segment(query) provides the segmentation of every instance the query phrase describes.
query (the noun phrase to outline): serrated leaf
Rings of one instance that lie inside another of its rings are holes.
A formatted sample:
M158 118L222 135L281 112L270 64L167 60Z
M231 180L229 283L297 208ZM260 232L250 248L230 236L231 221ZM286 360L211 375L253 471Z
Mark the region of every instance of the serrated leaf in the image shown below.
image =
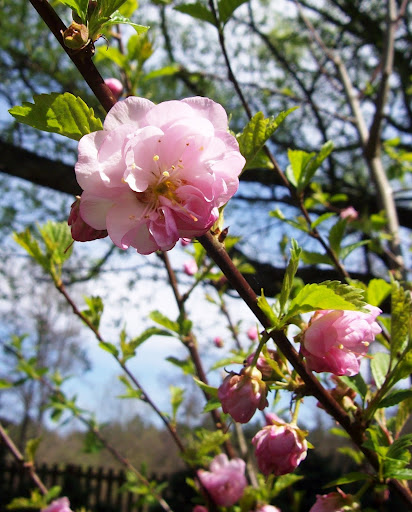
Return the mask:
M130 26L135 29L137 34L142 34L146 32L149 28L148 26L144 26L137 24L133 22L128 18L122 15L119 11L115 11L108 20L103 23L102 22L102 26L108 26L116 24L125 24Z
M391 284L382 279L373 279L369 281L366 292L366 302L374 306L379 306L390 294L392 289Z
M384 474L386 478L394 478L400 480L412 480L412 469L409 469L406 468L402 469L392 469L384 472Z
M290 109L282 112L276 117L265 118L262 112L259 112L253 116L244 129L242 133L237 136L240 151L246 160L246 165L253 160L269 138L270 138L286 117L298 107L294 107Z
M47 250L47 253L53 264L61 267L66 260L72 255L72 239L70 229L67 222L60 222L60 223L49 221L38 229L42 237Z
M330 482L324 486L324 488L333 487L358 481L370 480L371 476L367 474L358 472L351 472L337 479Z
M150 327L138 336L129 341L129 344L133 346L134 349L138 348L141 344L151 337L156 335L163 336L171 336L173 335L169 331L155 327Z
M316 283L306 285L300 290L295 298L291 302L287 314L287 319L298 314L322 309L343 310L357 310L358 306L352 303L355 301L345 300L343 295L336 293L334 289L326 284L314 284ZM348 286L351 290L355 290L347 285L340 285L343 287Z
M99 328L101 317L104 309L104 305L101 297L97 296L92 296L90 297L84 297L85 302L89 308L84 310L83 309L82 313L89 321L95 329Z
M224 24L228 21L235 10L242 4L247 2L247 0L219 0L218 3L219 18L222 24Z
M412 390L408 389L403 389L399 390L395 390L387 395L379 402L378 407L383 408L390 407L396 405L401 402L410 398L412 398Z
M182 13L187 14L194 18L210 23L214 26L216 26L216 22L214 17L210 10L206 6L199 2L194 2L196 3L182 4L174 7L175 10Z
M390 446L387 452L387 458L397 459L405 462L409 461L411 457L409 449L412 445L412 434L407 434L394 441Z
M175 332L175 333L179 333L180 329L178 322L173 321L159 311L155 310L150 313L149 316L150 319L169 330Z
M103 129L101 120L95 117L93 109L88 107L80 97L76 97L69 93L60 94L56 93L46 94L34 95L34 103L24 102L22 106L16 106L10 109L9 113L20 122L28 125L40 130L59 134L78 141L83 135Z
M13 240L17 243L39 264L48 272L50 267L50 262L46 255L43 252L37 240L33 236L28 227L26 230L20 233L13 233Z
M36 438L28 440L25 447L25 457L26 461L33 463L35 459L35 456L40 444L41 440L40 436L39 438Z
M382 386L388 373L390 364L390 356L386 353L379 352L374 354L371 363L371 369L374 380L378 389L380 389Z
M88 5L89 5L89 0L58 0L62 3L71 9L76 12L76 13L82 21L84 23L86 22Z

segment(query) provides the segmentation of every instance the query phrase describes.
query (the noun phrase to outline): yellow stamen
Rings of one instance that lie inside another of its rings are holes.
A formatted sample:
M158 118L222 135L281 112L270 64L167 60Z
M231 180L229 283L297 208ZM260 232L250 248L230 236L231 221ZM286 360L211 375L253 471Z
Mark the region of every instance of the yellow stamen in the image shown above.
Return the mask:
M365 346L367 347L371 344L370 343L366 341L362 341L361 343Z
M134 161L131 166L132 169L136 169L137 167L136 163Z
M340 349L343 349L345 347L343 346L345 345L342 344L338 345L339 350Z
M158 161L159 159L159 155L154 155L153 157L153 161Z
M165 171L162 173L164 177L170 177L170 175L168 171Z

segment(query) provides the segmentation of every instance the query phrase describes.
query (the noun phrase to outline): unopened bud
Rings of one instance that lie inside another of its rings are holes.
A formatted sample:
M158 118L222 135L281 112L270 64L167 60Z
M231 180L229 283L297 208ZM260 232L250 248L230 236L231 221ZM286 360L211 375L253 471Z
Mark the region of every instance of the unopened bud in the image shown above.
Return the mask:
M69 48L73 50L77 50L82 48L88 44L89 40L89 32L87 27L83 24L73 21L71 25L63 32L64 44Z

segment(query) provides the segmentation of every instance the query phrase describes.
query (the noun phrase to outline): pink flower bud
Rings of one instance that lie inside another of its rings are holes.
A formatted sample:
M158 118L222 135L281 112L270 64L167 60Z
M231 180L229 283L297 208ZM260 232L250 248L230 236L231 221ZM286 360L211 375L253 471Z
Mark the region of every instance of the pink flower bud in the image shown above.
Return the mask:
M108 78L104 80L105 83L111 91L115 98L118 99L121 95L123 91L123 86L121 82L118 79L114 78Z
M359 504L353 501L353 496L346 494L338 488L338 492L334 492L324 495L317 495L317 499L315 503L311 508L309 512L349 512L359 510Z
M210 471L200 470L196 473L201 483L206 489L214 501L216 505L226 507L231 506L239 500L242 496L247 483L245 476L245 463L242 459L236 458L229 461L225 454L219 454L213 460L210 465Z
M356 311L323 310L315 313L302 337L301 353L305 356L307 365L312 370L318 372L330 372L339 376L352 376L359 373L360 365L359 361L367 352L370 343L374 341L376 335L380 333L381 329L374 319L382 312L379 308L368 305L369 313L364 313Z
M55 500L49 504L46 508L42 509L41 512L72 512L70 508L70 503L67 497L62 497L62 498Z
M231 415L233 419L239 423L247 423L255 413L257 408L261 411L269 405L266 396L268 391L265 384L262 379L262 375L258 369L250 366L241 370L240 374L231 371L218 389L217 395L222 405L223 412Z
M301 461L305 459L307 454L307 444L304 433L294 425L288 424L280 420L276 422L274 419L274 424L265 427L256 434L251 442L256 446L255 453L258 466L261 472L266 475L272 474L279 476L294 471Z
M107 229L99 230L95 229L86 223L82 218L80 209L81 205L81 199L78 195L75 202L71 206L71 211L68 220L68 225L71 226L71 234L73 239L77 241L84 242L102 238L105 238L108 234Z
M204 506L200 505L196 505L193 509L193 511L191 512L208 512L208 509Z
M215 337L213 341L215 346L218 348L222 348L224 345L223 339L221 337L217 336L218 337Z
M270 378L273 371L262 352L258 356L257 364L256 362L256 367L262 374L264 378ZM255 355L255 351L249 355L245 361L246 365L251 365L252 362ZM270 358L275 359L276 352L272 349L268 349L268 353Z
M180 240L181 246L184 246L182 247L189 245L191 243L191 239L185 238L181 238Z
M258 338L258 331L256 326L253 326L248 329L247 334L248 338L252 341L256 341Z
M281 512L281 510L277 507L271 505L265 504L260 506L256 509L256 512Z
M357 219L359 215L356 209L351 206L342 210L341 209L340 216L342 219L347 219L349 222Z
M247 367L241 370L240 375L232 372L225 378L218 390L218 397L221 402L224 413L229 413L236 422L243 423L247 423L255 413L257 409L262 410L269 405L266 398L267 392L266 384L262 380L262 374L257 368Z
M187 275L192 276L198 271L198 267L196 261L193 259L186 261L183 265L183 267L184 271Z

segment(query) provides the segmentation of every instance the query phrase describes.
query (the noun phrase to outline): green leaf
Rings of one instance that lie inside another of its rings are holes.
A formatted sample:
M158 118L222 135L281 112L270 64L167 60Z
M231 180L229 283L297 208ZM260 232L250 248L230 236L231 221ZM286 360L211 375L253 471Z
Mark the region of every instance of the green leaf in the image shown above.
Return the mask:
M116 346L111 343L103 341L102 340L99 344L100 348L108 352L116 357L118 357L119 353L119 351Z
M179 72L181 70L181 66L178 64L173 64L150 72L145 75L143 79L144 82L147 81L157 78L161 78L165 76L172 76Z
M407 399L412 398L412 389L402 389L400 390L396 390L392 392L387 395L379 402L378 407L380 408L384 408L393 406Z
M95 57L95 63L99 63L105 60L108 60L114 63L121 68L126 68L128 59L127 56L120 52L119 48L113 47L99 47L99 51L97 53Z
M58 0L62 3L76 12L76 13L84 24L86 22L88 5L89 5L89 0Z
M411 456L408 449L412 446L412 434L407 434L394 441L390 446L387 452L387 457L389 458L401 460L405 462L409 462Z
M66 260L72 255L72 244L73 240L71 234L70 229L67 222L60 222L60 223L49 221L39 229L39 231L42 237L47 250L47 253L53 264L61 267Z
M373 359L371 361L371 371L377 387L377 390L381 388L384 382L389 370L390 360L390 356L386 353L378 352L373 355Z
M329 256L326 254L322 254L315 252L303 250L301 256L303 262L310 265L324 264L333 265L333 263Z
M394 478L400 480L412 480L412 469L409 469L406 468L402 469L396 469L385 471L384 474L386 478Z
M141 344L151 337L156 335L163 336L172 336L172 335L169 331L155 327L150 327L138 336L129 341L129 345L131 345L134 349L138 348Z
M173 422L175 422L177 413L180 406L183 402L185 390L182 388L174 386L169 386L169 388L171 395L172 414L172 418Z
M241 5L248 0L219 0L218 3L219 18L222 24L226 24L226 23L230 18L234 11Z
M351 377L342 376L338 378L350 388L357 392L363 399L365 398L368 391L368 387L360 373L355 376Z
M180 332L180 327L178 322L173 321L164 315L160 312L156 310L150 313L149 316L152 320L160 325L173 332L178 333Z
M194 18L210 23L214 26L216 26L216 22L214 17L212 13L206 6L199 2L194 2L196 3L182 4L173 8L182 13L187 14Z
M275 313L273 309L267 301L267 300L264 295L263 289L262 288L261 295L257 300L257 305L268 318L273 328L275 328L278 326L279 322L278 316Z
M8 381L8 380L1 378L0 379L0 390L3 389L7 389L13 387L13 383Z
M362 246L366 245L370 243L370 240L363 240L356 242L345 246L340 248L340 258L342 261L351 253L358 248Z
M282 314L285 306L288 299L293 286L294 278L296 274L298 267L300 258L301 250L298 245L296 241L292 238L291 245L291 257L288 263L282 284L281 290L279 298L279 311L280 315Z
M277 477L274 483L271 493L271 497L275 497L279 495L282 491L289 487L298 481L305 477L298 475L290 473L291 474L280 475L282 476Z
M404 427L406 423L409 419L412 412L412 397L400 403L398 410L394 419L394 426L395 434L398 434Z
M39 438L36 438L28 440L25 447L25 460L28 462L33 463L35 459L35 456L40 444L41 440L40 436Z
M322 147L318 154L308 162L309 163L305 166L303 178L298 185L298 191L303 190L310 182L318 168L319 168L325 159L330 155L333 150L334 146L332 141L327 141Z
M403 289L398 282L393 281L392 285L391 304L392 304L391 311L391 357L395 358L400 356L407 346L410 339L411 321L411 297L410 292Z
M308 153L304 151L300 150L296 150L288 149L288 156L290 164L286 170L286 175L290 183L297 188L303 180L305 169L310 160L314 157L315 153Z
M371 479L371 476L367 474L359 472L351 472L337 479L330 482L324 486L324 488L333 487L335 487L339 485L348 484L353 482L369 480Z
M20 233L13 233L13 237L14 241L24 248L29 255L40 265L48 272L50 267L49 260L45 254L43 254L42 250L37 240L33 236L28 227L26 230Z
M327 281L321 284L309 284L304 286L290 304L287 314L287 319L299 313L303 313L323 309L346 310L357 310L360 304L365 304L359 297L362 291L347 285L334 281Z
M334 252L339 259L340 256L341 248L341 244L345 231L347 223L344 219L339 219L336 223L331 229L329 235L329 239L330 247Z
M181 368L185 375L193 375L195 372L194 364L190 358L184 360L180 360L172 356L168 356L166 360L178 367Z
M311 229L314 229L322 223L332 217L335 216L335 213L331 212L327 212L319 216L316 220L311 223Z
M22 106L15 106L9 110L10 114L20 122L28 125L40 130L59 134L75 140L79 140L84 135L95 131L102 130L102 125L101 120L95 117L93 109L88 107L80 97L76 97L69 93L61 94L57 93L34 95L34 104L25 101Z
M85 435L83 441L83 450L85 453L94 454L98 453L104 448L104 444L100 441L94 433L93 431L89 430Z
M221 407L221 403L219 399L215 397L211 397L213 398L209 399L204 407L202 412L206 413Z
M368 286L366 292L366 296L365 298L366 302L374 306L379 306L390 294L392 289L391 284L382 279L373 279L369 281Z
M273 134L287 116L298 107L294 107L286 111L281 112L276 118L273 117L265 118L262 112L259 112L253 116L244 129L242 133L237 136L240 151L246 160L246 165L252 161L266 142Z
M217 398L218 389L209 385L206 384L200 380L196 377L193 377L193 378L195 382L202 390L203 391L212 397Z
M93 296L89 297L83 297L89 309L82 310L82 314L88 319L95 329L99 328L101 317L104 309L104 305L101 297L97 296Z
M137 24L133 22L128 18L122 15L119 11L115 11L106 22L102 23L102 26L108 26L118 24L125 24L130 26L134 28L137 34L141 34L146 32L149 28L148 26L144 26Z

